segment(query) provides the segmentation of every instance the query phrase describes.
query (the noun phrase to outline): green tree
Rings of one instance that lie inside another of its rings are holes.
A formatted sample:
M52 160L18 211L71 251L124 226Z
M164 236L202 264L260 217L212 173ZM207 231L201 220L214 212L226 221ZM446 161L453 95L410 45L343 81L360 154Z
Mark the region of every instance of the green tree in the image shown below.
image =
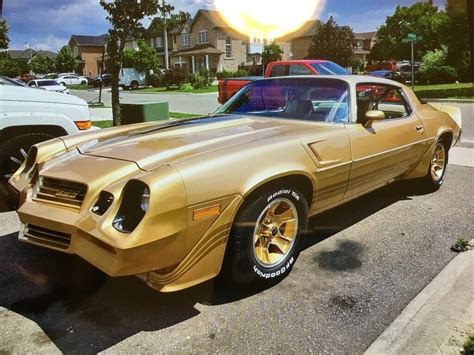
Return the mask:
M21 74L21 69L17 61L16 61L12 59L11 58L8 53L4 52L0 52L0 75L10 77L16 77Z
M448 48L446 63L447 64L457 69L460 79L464 81L472 81L472 74L470 76L470 68L472 64L472 54L470 48L469 35L469 28L467 10L467 0L448 0L446 4L446 14L448 17L448 23L444 32L446 35L446 41Z
M72 72L76 70L77 66L76 60L74 56L74 54L72 50L69 46L66 45L60 49L56 58L55 61L56 70L61 73L62 72Z
M353 56L353 52L354 34L351 28L347 26L339 27L333 17L331 16L328 21L317 29L309 49L309 53L307 58L314 59L323 59L333 61L345 67L350 66Z
M41 74L45 74L53 72L55 69L55 63L54 59L47 56L43 56L43 55L38 54L34 56L30 62L30 68L34 73Z
M262 53L262 62L265 68L269 63L273 62L280 61L282 60L282 56L284 52L282 48L277 44L273 42L273 43L269 44L264 47L264 51Z
M138 50L131 50L129 49L124 51L124 56L123 67L132 67L142 72L145 71L152 70L156 71L159 66L159 59L156 54L155 50L149 46L147 44L142 38L138 42Z
M9 28L7 22L4 20L0 20L0 49L7 49L9 45L10 39L9 41L8 32Z
M137 38L142 38L144 30L142 25L142 21L144 17L155 15L161 7L156 0L100 0L100 4L108 14L107 18L113 27L108 32L109 37L107 43L108 67L112 77L112 106L114 126L121 126L119 87L119 76L123 62L125 45L130 36Z
M407 59L411 58L411 49L410 45L402 42L403 38L406 38L409 33L413 33L418 36L422 36L422 40L417 43L415 47L415 59L420 60L425 53L436 48L440 48L446 42L444 33L448 22L448 18L445 12L441 11L430 3L425 2L421 3L416 3L408 7L398 6L392 16L387 17L386 22L379 28L377 36L377 42L371 51L371 59L376 60L401 59Z

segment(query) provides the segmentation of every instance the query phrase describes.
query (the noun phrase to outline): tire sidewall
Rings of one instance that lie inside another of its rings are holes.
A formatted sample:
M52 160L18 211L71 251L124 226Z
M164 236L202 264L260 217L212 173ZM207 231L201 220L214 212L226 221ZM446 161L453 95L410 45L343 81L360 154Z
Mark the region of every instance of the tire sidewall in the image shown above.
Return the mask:
M282 187L268 190L245 207L241 214L237 218L232 231L235 251L232 271L235 281L239 282L266 281L270 282L279 280L286 276L291 270L299 254L300 248L300 243L307 228L308 212L307 202L302 194L297 190L287 187ZM298 231L293 244L286 256L279 264L272 267L265 267L257 261L254 250L254 232L259 217L264 210L272 201L283 198L291 201L295 207L298 215Z
M432 154L435 152L438 145L442 145L444 149L445 155L445 161L444 166L443 173L440 179L439 180L435 180L432 175L431 172L431 167L432 163L430 159L429 171L428 169L428 171L427 178L429 178L434 188L440 188L443 184L445 180L446 175L449 156L449 151L444 143L440 139L436 144Z

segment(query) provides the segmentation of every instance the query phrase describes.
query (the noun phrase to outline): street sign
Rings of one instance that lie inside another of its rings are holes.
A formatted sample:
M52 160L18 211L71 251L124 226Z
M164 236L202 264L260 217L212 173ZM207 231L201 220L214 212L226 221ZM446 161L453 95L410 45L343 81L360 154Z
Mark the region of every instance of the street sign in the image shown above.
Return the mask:
M413 33L409 33L407 36L407 38L411 39L416 40L417 38L416 34Z

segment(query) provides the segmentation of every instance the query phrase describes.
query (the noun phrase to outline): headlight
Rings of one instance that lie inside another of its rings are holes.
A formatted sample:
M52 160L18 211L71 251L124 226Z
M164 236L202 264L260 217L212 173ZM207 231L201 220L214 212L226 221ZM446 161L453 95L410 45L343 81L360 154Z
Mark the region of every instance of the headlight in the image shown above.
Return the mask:
M113 222L113 227L120 232L129 234L134 231L145 215L149 207L150 191L149 187L143 182L137 180L133 180L128 182L124 189L123 194L122 202Z
M111 193L104 191L102 191L99 196L98 200L97 201L91 209L91 212L99 216L101 216L105 214L105 213L111 205L113 203L114 197Z

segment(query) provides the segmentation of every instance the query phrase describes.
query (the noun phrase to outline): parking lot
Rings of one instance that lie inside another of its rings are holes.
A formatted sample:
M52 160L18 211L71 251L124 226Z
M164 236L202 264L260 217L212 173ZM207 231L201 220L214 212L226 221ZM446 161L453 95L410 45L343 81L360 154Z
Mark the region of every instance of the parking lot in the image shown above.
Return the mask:
M35 321L63 353L92 353L111 348L117 352L184 352L188 353L221 352L316 352L359 353L365 350L405 307L443 268L456 255L448 249L459 238L472 239L474 212L472 205L474 169L450 165L446 183L438 193L424 194L408 182L388 186L311 220L311 232L305 243L304 249L292 273L281 283L265 290L230 290L220 287L218 282L212 281L185 291L171 294L159 294L132 277L113 279L105 276L78 258L23 244L17 241L16 218L14 214L0 214L2 230L0 234L1 286L0 305Z

